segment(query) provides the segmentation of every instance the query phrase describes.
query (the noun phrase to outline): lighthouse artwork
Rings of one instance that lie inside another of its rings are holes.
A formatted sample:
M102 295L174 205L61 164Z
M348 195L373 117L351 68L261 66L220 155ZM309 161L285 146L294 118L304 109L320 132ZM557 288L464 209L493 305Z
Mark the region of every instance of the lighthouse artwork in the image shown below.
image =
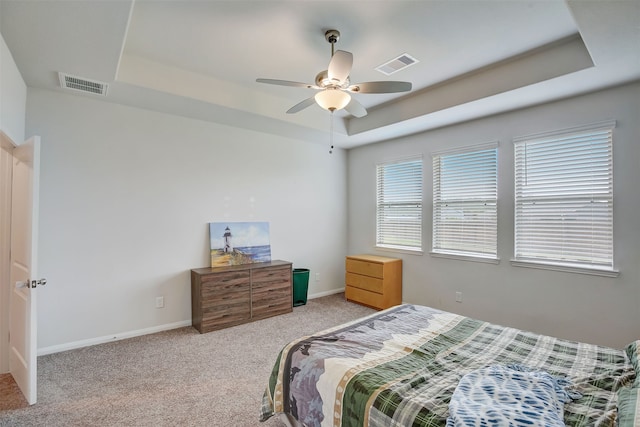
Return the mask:
M224 240L224 253L230 253L234 250L231 244L231 239L232 235L228 226L225 228L225 232L223 236Z
M213 222L209 224L210 233L211 267L217 267L271 261L271 253L269 239L269 222Z

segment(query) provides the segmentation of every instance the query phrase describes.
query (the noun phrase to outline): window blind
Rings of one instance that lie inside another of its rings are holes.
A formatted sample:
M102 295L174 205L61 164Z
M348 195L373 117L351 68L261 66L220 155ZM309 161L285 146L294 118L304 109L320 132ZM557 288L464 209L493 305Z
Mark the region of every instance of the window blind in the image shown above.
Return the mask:
M497 258L497 142L486 146L470 148L465 152L433 154L433 252L456 255L489 258Z
M423 164L421 157L377 165L377 209L376 246L410 250L422 250L422 198Z
M612 135L615 122L606 122L559 132L515 139L515 259L580 267L613 269L613 180Z

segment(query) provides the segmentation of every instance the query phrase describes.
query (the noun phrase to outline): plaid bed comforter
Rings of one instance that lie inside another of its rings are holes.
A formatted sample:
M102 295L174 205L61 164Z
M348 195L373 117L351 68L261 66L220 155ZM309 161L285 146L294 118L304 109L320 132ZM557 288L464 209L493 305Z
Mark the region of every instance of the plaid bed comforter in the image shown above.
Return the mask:
M633 384L636 373L625 351L545 336L505 327L426 307L411 305L401 305L288 344L277 358L263 400L261 418L262 422L277 413L287 413L307 427L325 426L422 427L445 426L451 397L461 377L476 369L498 364L518 364L570 379L574 390L582 394L582 398L565 405L564 420L567 426L614 426L617 412L617 389Z

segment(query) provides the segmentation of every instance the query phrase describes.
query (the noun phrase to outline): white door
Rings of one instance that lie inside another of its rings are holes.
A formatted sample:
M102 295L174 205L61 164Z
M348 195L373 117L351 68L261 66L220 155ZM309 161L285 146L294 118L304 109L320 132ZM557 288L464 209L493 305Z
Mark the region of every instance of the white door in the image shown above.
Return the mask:
M11 288L10 307L9 368L14 379L22 391L29 404L35 404L37 397L37 323L36 313L37 293L32 284L37 282L37 247L39 184L39 166L40 142L39 137L33 137L13 150L14 159L12 185L11 222L11 259L10 284Z

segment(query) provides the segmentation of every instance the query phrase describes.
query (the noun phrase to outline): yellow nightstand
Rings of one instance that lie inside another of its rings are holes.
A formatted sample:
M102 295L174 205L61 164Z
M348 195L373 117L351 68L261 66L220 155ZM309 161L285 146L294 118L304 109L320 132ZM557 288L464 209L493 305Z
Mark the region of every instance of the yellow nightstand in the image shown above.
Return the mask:
M347 300L355 302L378 309L385 309L401 303L402 299L402 259L363 254L348 256L346 258L345 296Z

